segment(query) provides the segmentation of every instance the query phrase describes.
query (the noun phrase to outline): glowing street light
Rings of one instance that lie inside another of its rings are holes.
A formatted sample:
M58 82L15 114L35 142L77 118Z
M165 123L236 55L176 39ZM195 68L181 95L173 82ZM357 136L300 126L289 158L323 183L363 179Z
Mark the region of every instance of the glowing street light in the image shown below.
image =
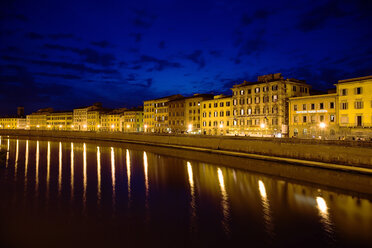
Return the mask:
M266 126L266 124L265 123L261 123L260 126L263 130Z
M35 126L38 128L40 128L40 125Z
M129 129L130 127L130 125L125 126Z
M84 123L83 128L86 129L87 127L86 123L85 125Z
M97 127L98 129L102 126L98 124Z
M319 125L320 128L324 129L326 126L327 125L323 122L322 121Z
M71 128L74 128L74 125L71 125Z
M222 123L218 126L222 129L223 128L223 124Z
M189 124L188 127L188 132L191 132L192 130L192 124Z
M113 130L115 126L114 125L113 123L111 126L111 127Z
M62 128L62 125L59 125L59 128Z
M47 125L48 128L51 128L51 125Z

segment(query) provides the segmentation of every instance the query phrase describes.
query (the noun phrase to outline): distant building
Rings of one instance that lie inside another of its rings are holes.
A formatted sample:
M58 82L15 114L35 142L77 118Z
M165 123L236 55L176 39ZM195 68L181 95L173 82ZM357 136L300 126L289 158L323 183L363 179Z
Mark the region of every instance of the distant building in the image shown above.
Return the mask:
M25 129L27 124L26 123L26 119L24 115L24 111L22 112L23 107L18 107L17 110L17 115L15 116L4 116L0 117L0 129Z
M106 113L103 113L101 116L101 126L99 130L102 131L121 131L121 123L120 121L121 117L126 109L127 108L123 108L119 109L116 109Z
M120 130L123 132L143 132L144 130L143 124L144 122L144 116L143 107L138 107L140 108L136 108L124 111L120 119Z
M230 129L233 124L232 105L232 96L218 95L210 100L206 100L201 102L201 115L202 113L201 122L201 133L209 135L222 135L231 134Z
M51 112L47 117L47 129L50 130L73 130L73 112L71 111L53 111L55 112Z
M42 109L39 109L38 111L26 116L27 123L26 128L26 129L37 130L47 129L47 117L54 111L53 108L46 108Z
M364 138L372 138L372 76L363 77L341 80L336 84L338 97L338 123L340 127L340 136L345 137L350 136Z
M74 109L73 112L73 122L72 126L74 130L81 131L87 131L88 129L88 111L102 109L102 104L100 103L96 103L91 106L82 107Z
M168 107L169 101L177 99L183 98L183 96L178 94L179 95L173 95L156 99L144 101L144 126L145 132L155 132L164 133L170 131L168 119L169 117Z
M335 139L338 132L338 124L337 111L338 107L337 100L337 93L332 94L328 94L309 96L291 98L289 99L290 105L289 130L289 137L310 138L330 138Z
M303 81L295 79L285 79L280 73L259 76L257 82L250 82L244 81L242 84L234 85L232 89L233 93L233 118L234 116L233 131L235 134L252 136L275 136L288 135L289 111L289 107L288 98L298 96L308 96L310 91L310 86Z

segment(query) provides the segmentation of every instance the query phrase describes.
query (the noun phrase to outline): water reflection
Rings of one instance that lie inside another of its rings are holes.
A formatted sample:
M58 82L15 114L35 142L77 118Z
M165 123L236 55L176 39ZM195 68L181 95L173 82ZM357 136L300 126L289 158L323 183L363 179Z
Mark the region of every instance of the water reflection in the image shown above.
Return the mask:
M100 204L101 198L101 157L100 148L101 147L97 146L97 203Z
M130 205L131 197L131 167L130 158L130 154L128 149L126 149L126 159L127 175L127 183L128 199L128 205Z
M228 195L225 186L224 177L221 169L219 168L217 168L218 178L220 188L222 196L221 205L222 205L223 217L222 224L225 232L228 236L230 233L230 228L229 224L230 210L228 198Z
M191 201L190 199L191 217L191 231L195 231L196 227L196 204L195 193L195 189L193 175L193 171L192 166L190 162L187 162L187 166L188 176L190 188L190 193Z
M51 160L50 162L51 156L50 143L48 140L47 147L47 167L46 184L46 190L47 188L46 192L47 198L49 197L49 193L50 179L50 164Z
M58 191L59 195L61 195L62 187L62 144L63 143L59 142L59 163L58 180Z
M9 153L10 145L10 140L8 137L7 143L6 158L6 168L8 168L9 159L10 151Z
M84 143L83 146L83 202L84 210L85 212L86 204L86 200L87 182L87 158L86 147L86 143Z
M115 187L115 156L114 149L115 148L111 147L111 172L112 188L112 202L114 209L115 207L116 192Z
M15 163L14 178L15 181L17 178L17 171L18 165L19 149L19 141L17 138L16 144L16 148Z
M265 186L263 182L264 181L259 180L258 182L259 186L259 190L260 192L263 210L263 214L265 225L266 232L269 234L270 238L273 238L274 234L274 229L272 221L271 213L270 208L270 204L267 195Z
M71 143L70 160L70 196L72 202L74 195L74 145L72 141Z
M321 222L327 235L332 238L334 232L332 223L326 202L323 197L317 196L316 199L317 207L319 215L321 218Z
M24 192L26 192L27 186L27 176L28 168L29 152L29 142L27 139L26 143L25 154L25 164L24 181Z
M149 201L148 199L149 189L148 171L148 159L146 151L145 153L144 151L143 156L144 171L145 181L145 200L146 216L146 220L148 220Z
M36 148L36 159L35 176L35 190L36 194L38 194L39 182L39 159L40 161L39 156L40 156L39 145L39 141L37 141Z

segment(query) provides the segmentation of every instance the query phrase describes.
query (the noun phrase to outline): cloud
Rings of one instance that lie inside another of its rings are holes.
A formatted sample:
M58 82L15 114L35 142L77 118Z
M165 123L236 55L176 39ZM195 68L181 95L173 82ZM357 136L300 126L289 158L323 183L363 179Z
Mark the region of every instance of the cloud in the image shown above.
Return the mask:
M145 10L142 10L137 9L133 10L135 17L132 21L132 25L137 28L142 28L146 29L150 28L153 24L156 18L156 16L152 14L151 14Z
M215 57L221 57L222 53L222 51L216 50L213 50L209 51L209 54Z
M76 64L67 62L57 61L40 60L32 59L18 58L20 57L5 56L5 55L0 58L5 61L17 62L21 62L33 65L38 65L52 67L77 71L81 72L96 73L113 74L117 74L118 72L117 70L107 69L97 69L89 67L83 64Z
M30 39L33 40L39 40L44 39L44 35L38 33L32 32L28 32L30 33L26 33L25 36L25 37Z
M131 33L130 36L134 37L136 43L137 43L141 42L142 38L142 33Z
M348 15L346 11L342 9L341 5L341 1L333 0L328 1L324 3L325 4L320 5L301 15L301 17L297 25L298 29L304 32L308 32L323 27L329 19L334 18L339 18Z
M74 80L81 79L81 77L76 75L68 74L57 74L51 73L39 72L37 73L32 73L33 75L37 75L47 77L53 77L63 79L70 80Z
M241 25L243 26L247 26L249 25L255 21L265 19L271 14L269 11L263 9L259 9L258 11L257 9L253 15L250 15L246 13L243 14L241 18Z
M200 69L205 67L205 60L203 56L203 52L200 50L195 50L194 52L185 56L185 58L193 62L199 66L199 70Z
M82 48L68 47L56 44L44 44L44 47L50 49L62 51L69 51L77 54L81 56L85 57L85 62L89 63L103 66L107 67L108 66L112 66L114 62L116 59L114 55L110 53L101 53L95 50L88 48L80 49Z
M145 55L141 55L140 59L136 61L134 61L134 64L142 64L140 63L147 64L153 64L154 66L155 67L151 69L154 69L158 71L163 71L164 69L171 68L180 68L182 67L180 63L176 62L171 62L167 60L161 59L156 58L151 56Z
M160 49L164 49L165 47L165 41L163 40L164 41L160 41L158 45L158 46Z
M49 34L48 37L54 40L65 39L71 39L75 37L73 34L69 33L56 33L54 34Z
M108 41L104 40L102 41L96 42L92 41L91 44L95 46L102 47L100 48L105 48L111 45L110 44Z

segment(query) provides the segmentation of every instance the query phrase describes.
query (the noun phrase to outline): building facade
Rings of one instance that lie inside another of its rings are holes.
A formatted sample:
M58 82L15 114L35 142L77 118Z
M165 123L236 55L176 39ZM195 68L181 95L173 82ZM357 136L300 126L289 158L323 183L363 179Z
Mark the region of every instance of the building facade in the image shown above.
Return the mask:
M25 129L27 124L26 123L26 118L21 118L17 116L18 117L0 117L0 129Z
M120 119L120 130L123 132L143 132L144 130L143 124L144 122L144 114L142 106L141 108L138 108L124 111L123 114Z
M257 82L250 82L244 81L242 84L234 85L232 89L233 93L233 115L234 119L233 124L233 132L238 135L257 136L288 136L289 112L289 104L288 99L292 97L309 95L310 90L310 86L303 81L295 79L285 79L280 73L259 76Z
M121 118L123 115L124 111L128 110L126 108L122 108L120 109L115 109L109 112L105 113L101 115L101 125L99 130L102 131L110 131L114 132L121 131L122 126L121 122Z
M102 109L102 104L100 103L96 103L91 106L77 108L73 110L73 129L79 131L87 131L88 129L88 111L94 110L98 110Z
M144 101L144 128L145 132L149 132L166 133L170 131L169 124L169 116L168 107L169 101L181 98L184 96L178 94L156 99Z
M74 128L72 127L73 121L73 112L71 111L54 111L56 112L51 112L47 117L47 129L50 130L71 130Z
M214 96L211 94L196 94L191 97L189 97L185 98L185 121L187 128L191 133L200 134L201 134L202 118L202 102L204 101L213 99Z
M338 97L338 116L339 114L338 122L340 129L340 136L343 138L351 137L364 138L368 139L372 138L372 76L341 80L336 84Z
M44 108L46 109L41 109L36 112L26 116L26 120L27 124L26 125L26 129L36 130L47 129L47 119L50 114L54 111L53 108Z
M185 98L181 98L175 100L169 101L168 105L169 115L169 131L173 133L184 133L186 132L188 127L187 127L185 119L185 114L186 110L185 105Z
M338 120L337 113L338 109L337 98L337 93L329 94L308 96L291 98L289 100L290 105L289 126L289 137L308 138L317 138L336 139L339 131L338 128Z
M206 100L201 102L201 133L208 135L222 135L231 134L231 127L233 123L232 106L232 96L216 95L212 100Z

